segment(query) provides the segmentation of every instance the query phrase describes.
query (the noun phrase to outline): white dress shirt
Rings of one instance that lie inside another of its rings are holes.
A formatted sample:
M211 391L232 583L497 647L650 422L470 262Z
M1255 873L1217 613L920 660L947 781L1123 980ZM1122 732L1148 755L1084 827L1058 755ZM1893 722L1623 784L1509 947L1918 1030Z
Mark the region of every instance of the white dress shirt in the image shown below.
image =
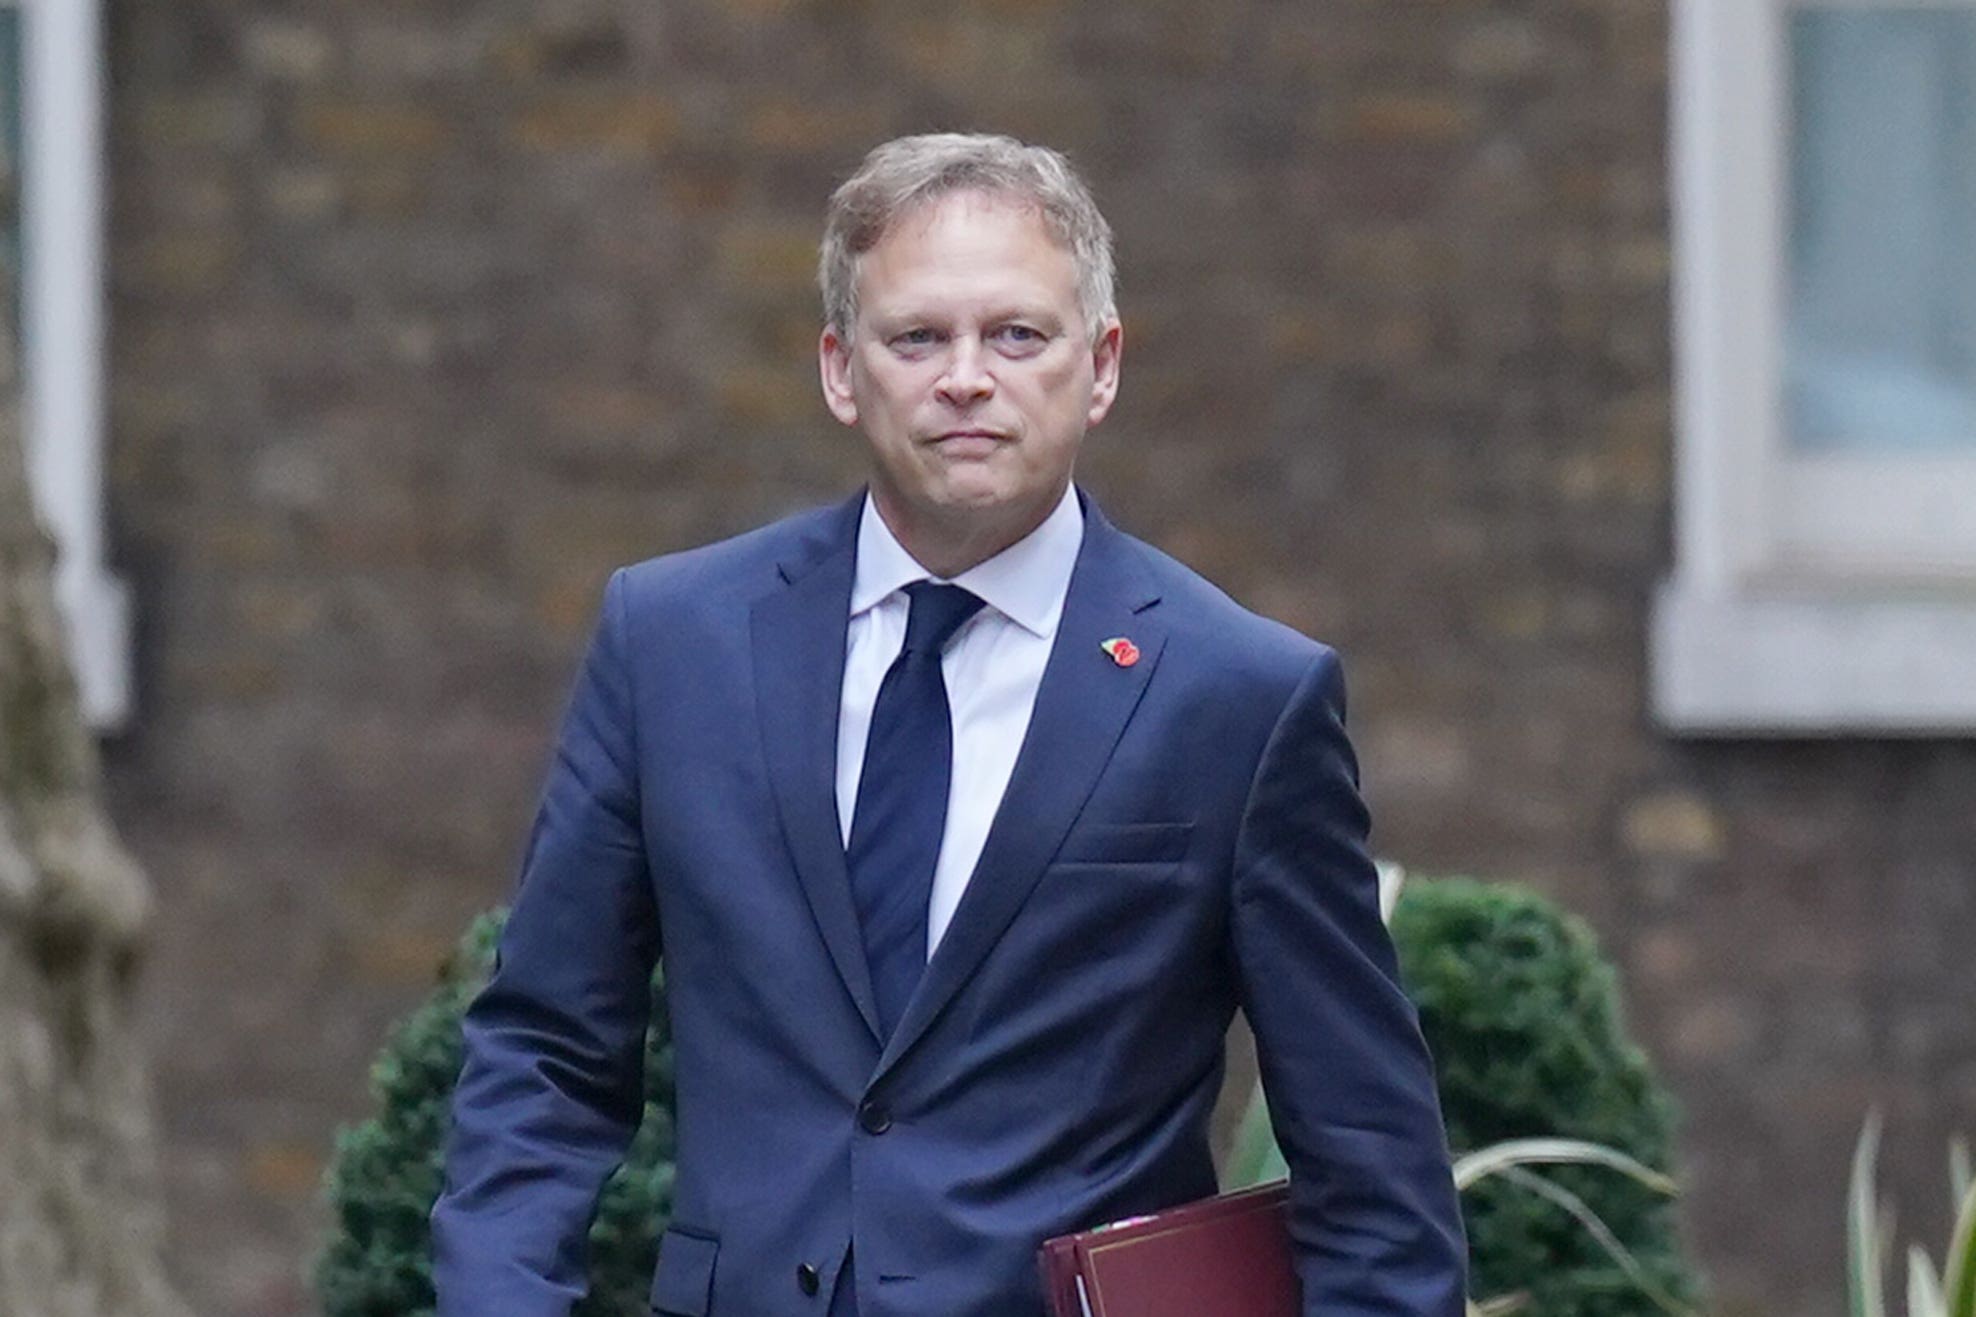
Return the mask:
M951 711L953 756L948 806L928 911L928 957L939 943L966 888L1007 785L1031 715L1082 540L1085 522L1073 488L1067 488L1062 500L1038 528L1004 551L951 579L987 605L959 628L941 657ZM903 646L910 605L903 587L919 580L937 580L898 543L867 493L859 527L837 741L836 796L843 842L848 847L873 707L884 676Z

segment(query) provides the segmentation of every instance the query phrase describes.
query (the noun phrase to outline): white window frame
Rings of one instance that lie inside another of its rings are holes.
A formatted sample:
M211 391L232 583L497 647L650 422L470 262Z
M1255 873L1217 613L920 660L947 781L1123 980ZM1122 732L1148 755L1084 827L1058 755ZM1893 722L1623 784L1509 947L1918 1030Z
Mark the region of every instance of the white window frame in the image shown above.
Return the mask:
M1671 179L1673 194L1677 562L1656 597L1651 636L1651 696L1656 717L1671 732L1700 735L1957 734L1976 729L1976 460L1949 456L1921 460L1793 453L1783 431L1788 115L1787 21L1801 0L1675 0L1672 10ZM1967 9L1973 0L1922 0ZM1884 0L1841 0L1874 8Z
M68 626L71 653L84 715L100 731L114 730L128 719L131 705L131 644L129 591L105 564L104 491L103 65L98 0L13 0L22 25L21 294L25 450L29 477L42 516L59 545L56 592Z

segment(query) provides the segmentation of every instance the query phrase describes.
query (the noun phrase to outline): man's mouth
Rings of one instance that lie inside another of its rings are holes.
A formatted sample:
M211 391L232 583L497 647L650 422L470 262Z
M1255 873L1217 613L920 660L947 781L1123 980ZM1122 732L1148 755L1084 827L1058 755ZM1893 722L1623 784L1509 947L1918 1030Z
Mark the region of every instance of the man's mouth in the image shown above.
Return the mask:
M938 433L929 440L929 448L950 459L986 459L1001 451L1009 441L1009 436L999 431L976 427L966 427Z

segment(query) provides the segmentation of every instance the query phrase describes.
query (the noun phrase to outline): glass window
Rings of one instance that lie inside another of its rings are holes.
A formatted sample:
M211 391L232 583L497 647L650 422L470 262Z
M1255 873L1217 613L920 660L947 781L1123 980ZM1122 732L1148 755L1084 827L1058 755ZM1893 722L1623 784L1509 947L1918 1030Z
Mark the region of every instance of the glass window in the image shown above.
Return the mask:
M1976 449L1976 10L1936 8L1797 9L1788 24L1790 74L1788 262L1785 390L1788 443L1810 452Z
M1665 729L1694 735L1968 734L1976 723L1976 383L1976 0L1671 0L1671 166L1674 254L1676 531L1673 568L1656 596L1651 644L1652 704Z

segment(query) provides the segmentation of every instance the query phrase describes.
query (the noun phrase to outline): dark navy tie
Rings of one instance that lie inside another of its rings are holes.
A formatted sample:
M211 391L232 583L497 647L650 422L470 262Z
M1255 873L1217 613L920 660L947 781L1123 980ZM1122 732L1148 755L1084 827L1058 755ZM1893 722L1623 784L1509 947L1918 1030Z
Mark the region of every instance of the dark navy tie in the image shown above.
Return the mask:
M881 1028L888 1040L926 966L929 895L946 819L952 756L951 714L941 668L941 653L954 632L982 606L982 600L961 587L922 581L905 587L911 603L904 648L885 675L875 701L854 811L847 861Z

